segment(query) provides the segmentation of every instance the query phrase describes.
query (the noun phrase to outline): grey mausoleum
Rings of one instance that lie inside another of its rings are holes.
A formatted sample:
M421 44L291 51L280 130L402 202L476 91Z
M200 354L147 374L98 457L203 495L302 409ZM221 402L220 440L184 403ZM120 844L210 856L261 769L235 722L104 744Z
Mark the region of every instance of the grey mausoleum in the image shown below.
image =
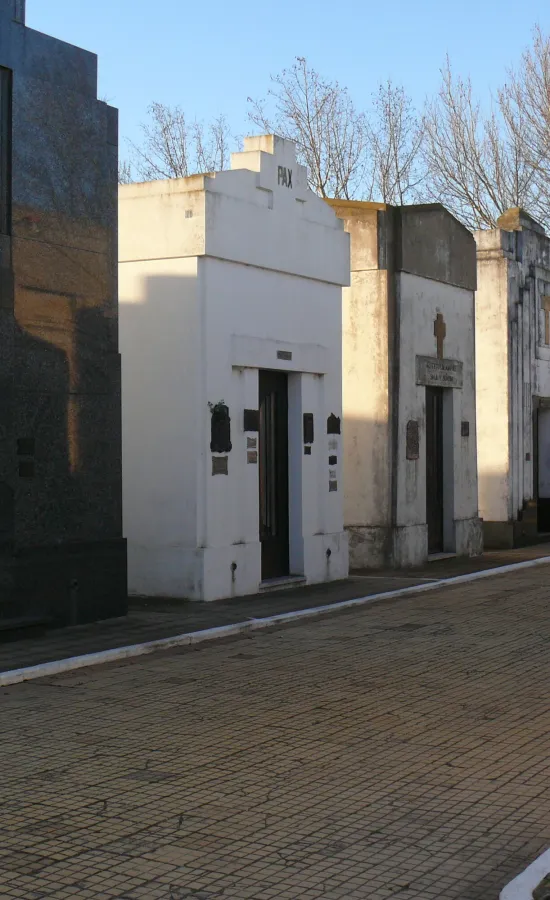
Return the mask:
M126 550L122 535L121 513L120 360L118 350L117 270L117 111L97 100L97 60L94 55L25 27L23 0L0 0L0 631L38 621L62 624L90 621L126 612Z

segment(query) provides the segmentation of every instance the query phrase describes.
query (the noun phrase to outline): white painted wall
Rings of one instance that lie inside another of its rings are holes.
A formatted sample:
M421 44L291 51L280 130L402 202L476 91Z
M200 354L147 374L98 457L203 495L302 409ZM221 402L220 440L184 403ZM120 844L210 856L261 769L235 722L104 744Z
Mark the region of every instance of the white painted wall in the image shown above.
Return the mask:
M349 239L332 210L307 190L304 171L297 166L293 144L277 139L249 140L247 152L233 157L233 170L216 176L124 187L120 191L120 322L123 363L123 442L125 531L129 546L130 592L208 600L257 592L261 579L259 530L258 466L247 462L247 436L243 430L243 410L258 408L258 368L281 369L289 373L290 507L292 571L315 583L347 575L347 542L343 530L342 439L336 438L338 492L329 492L329 442L325 423L331 412L341 417L341 291L349 279ZM230 408L233 447L228 459L228 475L212 476L209 404L223 400ZM303 454L302 412L315 414L315 439L310 457ZM278 166L293 169L293 188L278 183ZM276 358L279 348L292 352L291 362Z
M195 466L189 462L199 454L199 441L195 425L199 416L198 367L200 348L196 340L200 318L197 285L197 258L124 262L119 265L119 320L122 366L123 510L132 586L144 594L171 594L177 588L177 595L186 596L195 589L189 571L184 567L182 550L197 545L197 482Z

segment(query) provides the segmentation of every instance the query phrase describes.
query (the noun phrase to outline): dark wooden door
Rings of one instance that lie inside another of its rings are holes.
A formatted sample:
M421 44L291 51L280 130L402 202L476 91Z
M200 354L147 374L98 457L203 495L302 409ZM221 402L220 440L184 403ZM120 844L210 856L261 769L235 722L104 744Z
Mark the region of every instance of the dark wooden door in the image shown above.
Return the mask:
M442 552L444 548L443 529L443 388L426 387L426 494L428 537L428 553L432 554Z
M261 370L259 374L259 398L260 418L259 451L260 538L262 550L262 580L289 575L289 500L288 477L288 383L286 373Z

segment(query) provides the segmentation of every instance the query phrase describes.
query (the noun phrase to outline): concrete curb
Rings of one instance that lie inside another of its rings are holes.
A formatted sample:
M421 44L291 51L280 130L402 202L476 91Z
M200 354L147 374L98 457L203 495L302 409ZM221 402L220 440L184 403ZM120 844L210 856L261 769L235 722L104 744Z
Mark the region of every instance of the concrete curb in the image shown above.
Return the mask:
M550 563L550 556L530 560L416 585L391 591L261 618L253 618L242 622L203 630L65 659L0 673L0 687L11 685L34 679L53 676L78 669L141 656L160 650L193 645L204 642L228 637L287 623L320 616L389 599L403 597L478 580Z
M550 850L547 850L531 864L528 868L505 887L500 895L500 900L532 900L535 890L550 872Z

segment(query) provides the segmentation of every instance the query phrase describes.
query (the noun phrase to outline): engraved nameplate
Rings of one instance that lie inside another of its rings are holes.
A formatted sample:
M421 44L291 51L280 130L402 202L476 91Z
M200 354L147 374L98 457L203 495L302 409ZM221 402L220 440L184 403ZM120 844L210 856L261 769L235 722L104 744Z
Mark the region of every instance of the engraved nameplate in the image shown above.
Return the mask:
M458 388L463 388L463 362L449 359L439 359L432 357L416 356L416 383L420 385L437 387Z

